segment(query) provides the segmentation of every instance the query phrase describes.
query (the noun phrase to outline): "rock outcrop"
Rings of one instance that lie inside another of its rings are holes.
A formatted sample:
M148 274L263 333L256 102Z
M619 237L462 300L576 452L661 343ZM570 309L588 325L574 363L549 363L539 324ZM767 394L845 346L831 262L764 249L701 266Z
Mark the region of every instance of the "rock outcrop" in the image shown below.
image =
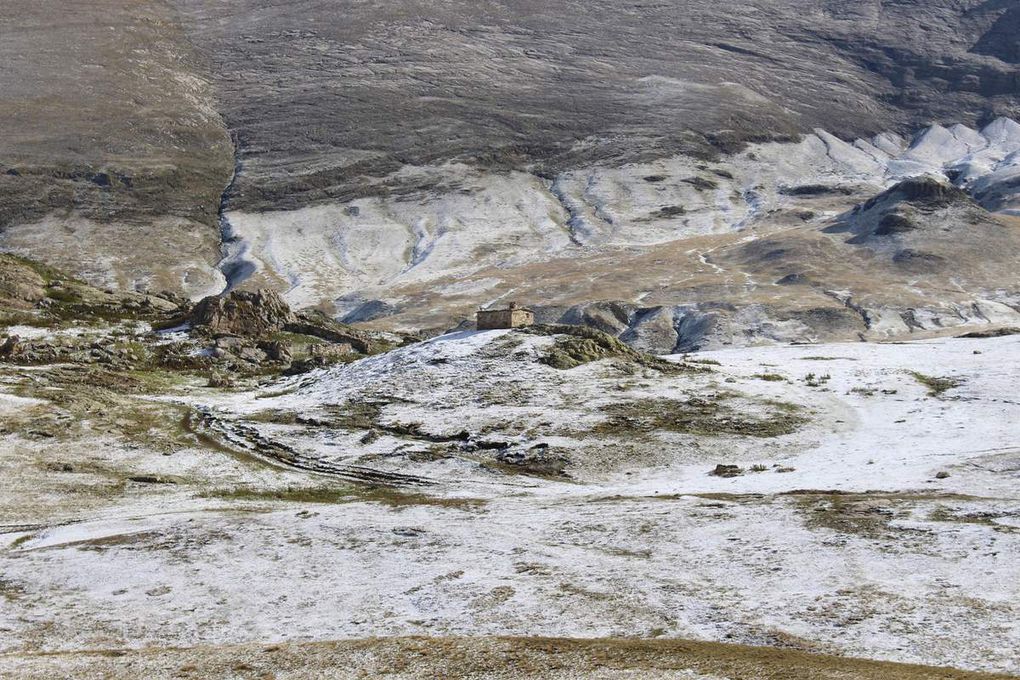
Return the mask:
M224 295L206 297L194 306L189 318L191 326L206 328L214 333L258 338L274 332L282 331L287 325L295 321L296 317L282 297L273 290L264 289L253 292L245 291L234 291Z
M0 306L12 309L24 309L31 308L45 298L46 280L34 263L4 254L0 254Z

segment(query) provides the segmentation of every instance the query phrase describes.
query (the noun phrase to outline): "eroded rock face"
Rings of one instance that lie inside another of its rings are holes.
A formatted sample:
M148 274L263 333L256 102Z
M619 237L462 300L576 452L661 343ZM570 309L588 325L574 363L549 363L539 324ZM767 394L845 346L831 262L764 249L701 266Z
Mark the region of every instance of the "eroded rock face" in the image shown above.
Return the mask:
M282 330L286 325L295 321L296 317L281 296L273 290L264 289L256 291L235 291L222 296L208 296L195 305L189 318L193 326L205 327L215 333L252 337L260 337L270 333Z

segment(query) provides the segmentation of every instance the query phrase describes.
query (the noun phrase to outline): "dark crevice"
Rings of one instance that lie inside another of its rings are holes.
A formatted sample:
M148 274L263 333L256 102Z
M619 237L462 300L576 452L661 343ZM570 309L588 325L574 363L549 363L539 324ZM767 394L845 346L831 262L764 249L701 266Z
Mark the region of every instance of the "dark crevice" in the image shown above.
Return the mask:
M227 281L222 293L226 294L239 286L255 272L256 268L254 261L247 257L247 247L235 233L229 219L226 215L230 197L233 193L237 179L242 169L239 144L235 135L231 133L234 163L233 170L229 181L221 194L218 210L218 222L221 238L221 259L217 266Z

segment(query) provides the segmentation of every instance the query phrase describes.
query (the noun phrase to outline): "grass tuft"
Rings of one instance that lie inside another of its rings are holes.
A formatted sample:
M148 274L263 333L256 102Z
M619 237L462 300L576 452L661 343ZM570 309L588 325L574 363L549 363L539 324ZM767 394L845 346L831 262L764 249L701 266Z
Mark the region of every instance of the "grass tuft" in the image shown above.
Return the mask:
M964 379L949 377L943 377L927 375L917 371L909 371L908 373L918 382L923 385L928 389L928 395L934 397L940 397L945 392L949 390L960 386L964 383Z

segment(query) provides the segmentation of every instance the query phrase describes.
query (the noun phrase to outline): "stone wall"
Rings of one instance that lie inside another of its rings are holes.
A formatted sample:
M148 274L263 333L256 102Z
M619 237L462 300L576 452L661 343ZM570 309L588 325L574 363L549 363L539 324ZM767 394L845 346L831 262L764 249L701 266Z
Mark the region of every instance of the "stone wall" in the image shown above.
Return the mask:
M484 330L510 328L521 327L534 324L534 313L528 310L520 309L508 309L504 310L490 310L477 312L477 326L478 330Z

